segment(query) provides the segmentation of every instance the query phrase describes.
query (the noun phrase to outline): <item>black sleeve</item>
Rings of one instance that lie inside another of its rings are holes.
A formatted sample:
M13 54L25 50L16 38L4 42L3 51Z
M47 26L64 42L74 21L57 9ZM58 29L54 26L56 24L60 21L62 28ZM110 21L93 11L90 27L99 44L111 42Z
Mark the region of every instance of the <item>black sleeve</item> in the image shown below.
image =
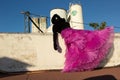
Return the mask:
M53 44L55 50L57 50L57 46L58 38L58 34L59 33L55 32L53 34L53 42L54 46Z
M58 31L57 30L59 29L55 29L58 27L55 25L53 25L53 45L55 50L57 50L58 42Z

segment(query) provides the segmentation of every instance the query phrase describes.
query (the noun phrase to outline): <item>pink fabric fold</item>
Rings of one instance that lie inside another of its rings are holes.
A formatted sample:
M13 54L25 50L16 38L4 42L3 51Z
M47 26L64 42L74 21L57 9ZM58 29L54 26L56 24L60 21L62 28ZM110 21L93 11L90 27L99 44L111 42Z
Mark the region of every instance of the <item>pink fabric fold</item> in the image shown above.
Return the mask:
M114 28L110 26L102 30L96 30L92 31L88 30L78 30L70 28L68 28L62 31L61 34L65 41L66 48L66 52L65 56L66 60L65 61L65 65L63 71L63 72L67 72L80 71L92 70L97 67L100 63L102 61L103 61L112 46L114 38Z

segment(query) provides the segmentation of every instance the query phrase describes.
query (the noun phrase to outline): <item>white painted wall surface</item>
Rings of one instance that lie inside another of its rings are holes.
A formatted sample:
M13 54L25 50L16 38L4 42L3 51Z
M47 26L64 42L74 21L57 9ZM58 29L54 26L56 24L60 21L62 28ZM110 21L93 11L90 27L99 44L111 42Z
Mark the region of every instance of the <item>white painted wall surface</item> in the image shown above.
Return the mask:
M31 33L33 34L29 34L11 33L12 34L5 33L1 33L0 36L0 71L12 72L23 71L30 71L45 70L58 69L62 69L64 67L64 63L65 57L64 59L65 49L64 40L59 35L60 40L60 44L63 50L62 53L57 53L59 52L54 51L53 47L52 34L44 34L35 33L37 34ZM115 66L120 64L120 45L120 33L116 33L115 36L113 52L112 56L109 61L108 58L103 62L105 62L108 61L107 63L106 65L107 67L111 66Z

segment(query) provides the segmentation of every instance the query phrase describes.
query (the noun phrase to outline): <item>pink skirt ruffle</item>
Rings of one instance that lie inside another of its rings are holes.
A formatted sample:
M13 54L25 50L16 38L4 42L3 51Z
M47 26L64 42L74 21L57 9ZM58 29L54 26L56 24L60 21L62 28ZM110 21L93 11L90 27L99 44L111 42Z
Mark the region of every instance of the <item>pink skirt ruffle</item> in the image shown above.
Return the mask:
M112 46L114 37L114 28L112 27L106 27L105 29L101 30L96 30L92 31L88 30L78 30L70 28L68 28L62 31L61 34L65 41L66 48L66 52L65 56L66 60L65 61L65 65L63 71L63 72L67 72L80 71L92 70L97 67L100 63L105 58L109 51Z

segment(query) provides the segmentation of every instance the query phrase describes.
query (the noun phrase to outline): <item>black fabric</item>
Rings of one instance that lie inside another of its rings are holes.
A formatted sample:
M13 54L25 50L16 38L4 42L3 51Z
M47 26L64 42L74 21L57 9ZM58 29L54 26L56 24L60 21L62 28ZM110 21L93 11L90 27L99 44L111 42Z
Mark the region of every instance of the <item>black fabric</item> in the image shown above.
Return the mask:
M61 48L60 48L58 40L58 33L62 33L60 32L65 29L70 27L70 24L69 23L65 21L65 19L60 17L59 15L55 14L55 16L54 14L51 20L51 21L53 24L53 29L52 27L53 35L53 42L54 50L58 50L58 52L61 52Z

